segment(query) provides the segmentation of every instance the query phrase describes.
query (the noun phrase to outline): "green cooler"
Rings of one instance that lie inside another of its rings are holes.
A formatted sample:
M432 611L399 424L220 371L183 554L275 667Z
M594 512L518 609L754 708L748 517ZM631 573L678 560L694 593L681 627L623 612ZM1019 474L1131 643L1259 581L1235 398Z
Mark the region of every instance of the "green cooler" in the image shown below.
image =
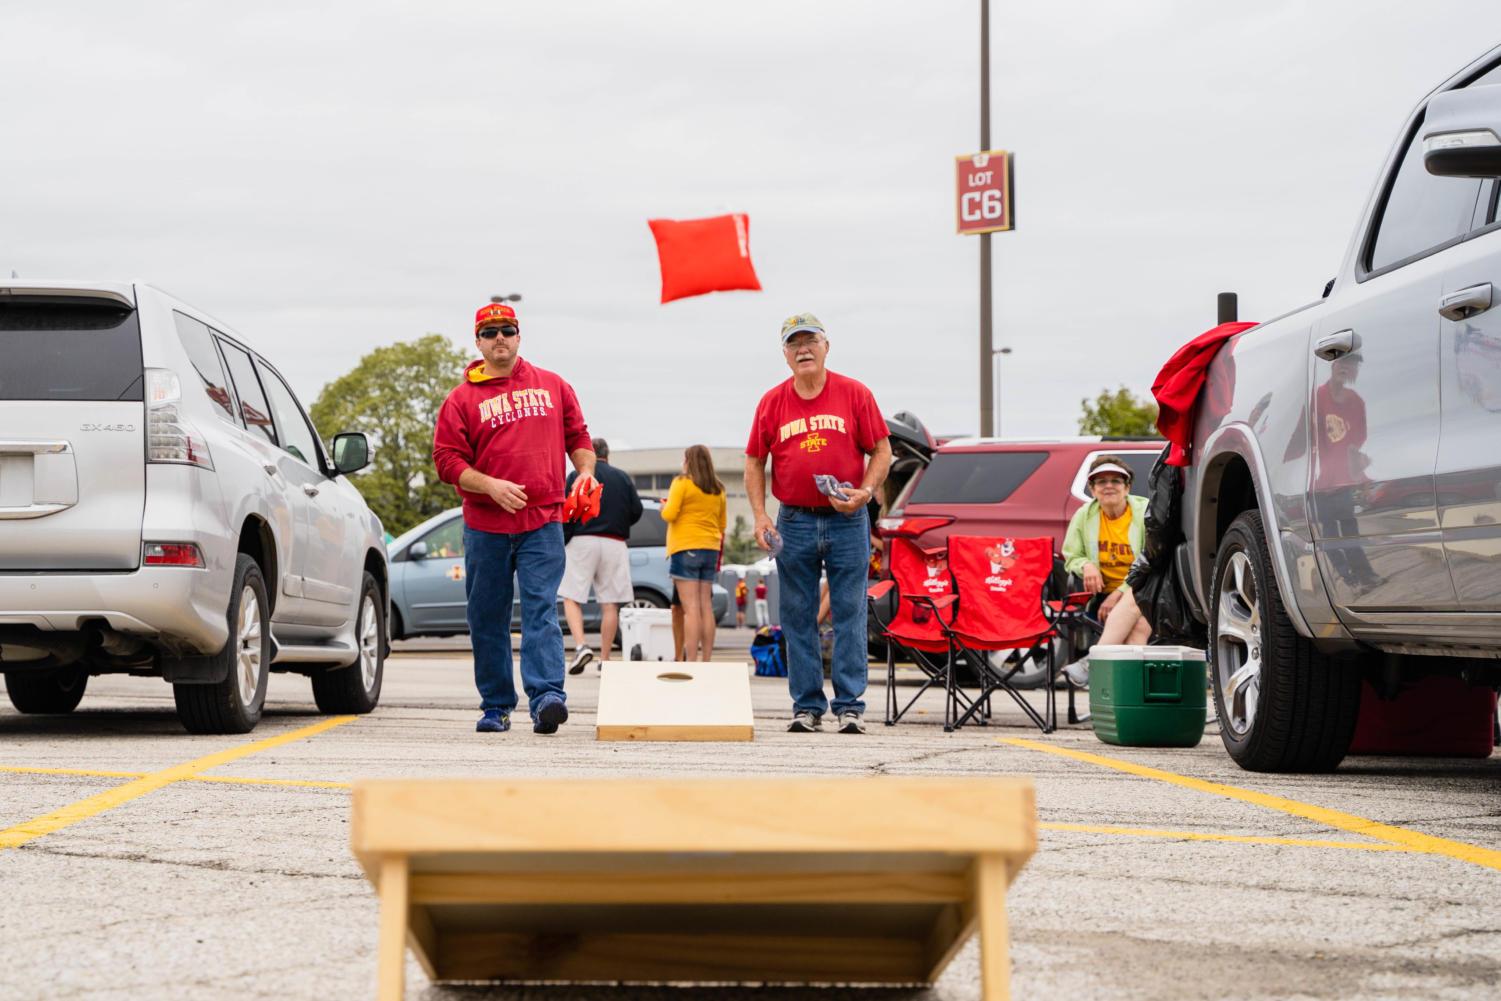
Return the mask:
M1125 746L1192 747L1201 742L1206 720L1206 660L1204 651L1186 647L1170 646L1096 645L1089 652L1089 702L1094 733L1103 742Z

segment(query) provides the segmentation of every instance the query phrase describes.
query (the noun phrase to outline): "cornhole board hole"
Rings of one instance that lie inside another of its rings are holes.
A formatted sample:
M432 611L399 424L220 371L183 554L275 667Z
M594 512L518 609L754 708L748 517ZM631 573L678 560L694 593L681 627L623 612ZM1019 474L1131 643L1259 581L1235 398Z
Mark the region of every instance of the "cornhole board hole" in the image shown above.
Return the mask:
M409 945L432 981L728 983L911 985L932 983L974 931L979 933L984 1000L1010 998L1006 889L1036 848L1035 806L1030 780L999 778L873 777L840 779L378 780L356 782L352 800L351 846L380 900L378 977L380 1001L403 997L405 948Z
M696 662L692 663L611 661L604 664L600 683L596 738L602 741L749 741L753 739L753 717L749 682L750 664Z

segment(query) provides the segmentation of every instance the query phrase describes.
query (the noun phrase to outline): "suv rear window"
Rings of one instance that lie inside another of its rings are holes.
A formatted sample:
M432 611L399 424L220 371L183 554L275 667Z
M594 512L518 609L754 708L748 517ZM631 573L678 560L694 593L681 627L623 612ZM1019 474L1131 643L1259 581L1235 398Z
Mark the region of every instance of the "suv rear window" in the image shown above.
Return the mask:
M934 503L990 504L1003 502L1044 463L1048 452L981 452L947 453L939 452L921 476L905 502L911 504Z
M666 547L667 524L660 515L660 509L653 506L646 506L640 519L632 526L628 541L628 548L657 547Z
M61 299L0 299L0 400L143 401L143 366L139 325L135 311L115 303Z

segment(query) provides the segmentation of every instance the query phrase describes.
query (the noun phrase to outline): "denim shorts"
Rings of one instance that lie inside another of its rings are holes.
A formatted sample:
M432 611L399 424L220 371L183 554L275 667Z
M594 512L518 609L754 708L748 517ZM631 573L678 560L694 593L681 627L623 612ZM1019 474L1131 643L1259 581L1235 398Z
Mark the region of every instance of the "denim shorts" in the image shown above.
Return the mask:
M711 582L716 579L720 554L718 550L700 549L689 549L671 554L669 562L669 574L673 579Z

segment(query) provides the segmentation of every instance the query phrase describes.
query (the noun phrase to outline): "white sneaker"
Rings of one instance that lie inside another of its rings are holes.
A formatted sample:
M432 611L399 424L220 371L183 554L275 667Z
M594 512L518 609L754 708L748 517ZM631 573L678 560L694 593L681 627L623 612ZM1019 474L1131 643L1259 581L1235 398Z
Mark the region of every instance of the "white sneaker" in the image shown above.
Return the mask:
M788 732L799 733L812 733L821 730L821 717L808 712L796 712L788 727Z
M581 673L590 661L594 659L594 655L591 649L587 647L579 647L573 660L568 670L569 675L576 675Z
M1082 689L1087 689L1089 685L1089 661L1087 656L1066 665L1061 672L1074 687Z

